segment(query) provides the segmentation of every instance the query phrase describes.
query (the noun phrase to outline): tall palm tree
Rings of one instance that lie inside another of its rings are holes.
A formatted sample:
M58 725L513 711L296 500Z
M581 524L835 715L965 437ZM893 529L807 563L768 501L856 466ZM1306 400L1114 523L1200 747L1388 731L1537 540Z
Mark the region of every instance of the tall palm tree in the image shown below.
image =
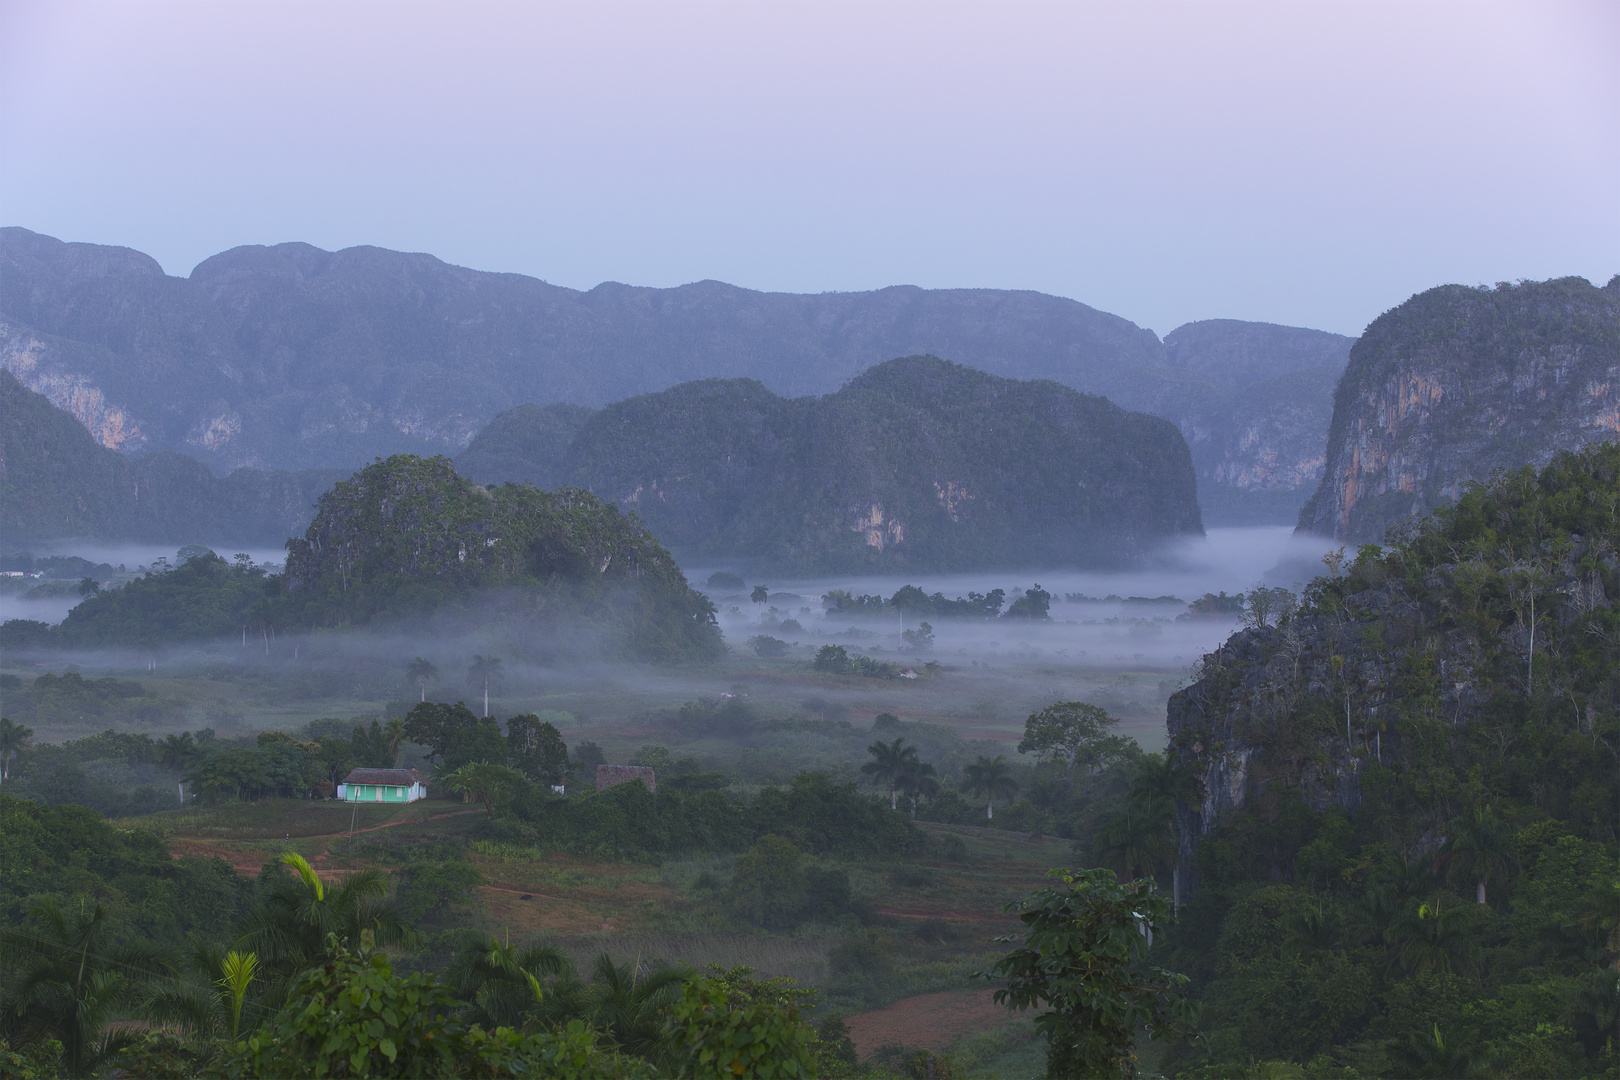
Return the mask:
M970 763L963 768L964 786L970 795L982 795L987 798L986 813L987 820L993 820L993 803L998 798L1004 798L1011 802L1018 790L1018 785L1011 775L1011 768L1003 755L998 755L993 759L981 754L975 762Z
M1488 810L1478 810L1471 817L1452 821L1450 839L1442 861L1448 874L1454 881L1465 880L1475 884L1477 904L1487 904L1487 883L1504 881L1518 869L1510 830Z
M420 693L419 702L425 702L425 686L430 681L436 681L439 676L438 669L428 660L422 657L416 657L406 667L407 676L418 685Z
M397 765L399 756L400 746L406 740L405 729L405 721L397 716L389 719L383 729L387 744L388 751L394 764Z
M465 937L447 973L448 980L464 1000L470 1001L469 1020L492 1028L498 1026L518 1027L548 999L538 980L545 976L555 981L550 998L578 999L577 973L566 957L552 945L535 944L521 950L486 933L471 931Z
M644 971L639 961L616 965L605 951L597 956L592 967L592 982L582 995L585 1017L592 1025L606 1031L626 1052L637 1056L650 1057L657 1053L662 1039L664 1011L679 997L691 972L686 968L661 965Z
M6 718L0 717L0 783L10 776L10 764L14 756L26 748L28 742L34 733L30 728L13 722Z
M325 960L328 951L327 937L332 934L342 947L359 952L363 933L370 931L377 947L412 946L421 939L421 934L387 899L390 881L381 870L369 869L350 874L330 890L307 861L297 853L286 853L279 862L295 870L295 875L276 874L268 886L268 894L261 907L248 918L236 946L256 952L268 977L291 977Z
M860 771L869 777L875 786L888 785L891 797L891 809L897 809L898 780L910 761L917 759L917 748L904 746L904 738L897 738L891 743L875 742L867 748L873 760L863 764Z
M487 718L489 714L489 694L491 681L499 684L502 677L501 662L498 658L476 655L468 670L468 684L472 686L481 686L483 695L483 716Z
M1152 876L1172 861L1173 835L1169 822L1169 808L1160 803L1145 805L1139 804L1109 816L1102 832L1098 853L1106 865L1118 867L1124 880L1130 882L1141 876Z
M137 1004L152 981L170 975L170 964L153 946L137 940L121 946L108 941L107 909L99 902L65 913L53 898L41 898L30 905L30 923L0 931L0 955L14 974L13 989L3 1009L14 1014L22 1027L60 1040L69 1076L87 1076L134 1039L134 1032L108 1030L108 1023Z
M936 769L932 764L921 762L914 753L905 761L895 781L897 790L910 798L910 813L913 820L917 817L919 798L924 797L931 798L938 793L940 786L937 779Z

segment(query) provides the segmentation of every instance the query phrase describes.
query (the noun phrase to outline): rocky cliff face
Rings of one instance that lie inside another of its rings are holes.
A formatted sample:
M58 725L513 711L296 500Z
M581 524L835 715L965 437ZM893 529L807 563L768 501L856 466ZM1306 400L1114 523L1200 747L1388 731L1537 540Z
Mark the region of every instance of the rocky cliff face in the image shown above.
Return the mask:
M1300 514L1299 529L1342 539L1378 540L1391 523L1406 521L1456 498L1464 483L1488 477L1495 470L1545 464L1556 452L1620 436L1620 280L1619 276L1599 290L1580 277L1484 288L1446 286L1422 293L1377 319L1356 343L1335 395L1322 484Z
M1148 409L1175 421L1188 441L1198 478L1199 500L1207 524L1243 524L1292 521L1319 484L1323 469L1326 431L1331 417L1333 389L1342 374L1353 339L1316 330L1231 320L1209 320L1180 326L1163 339L1170 364L1185 376L1185 385Z

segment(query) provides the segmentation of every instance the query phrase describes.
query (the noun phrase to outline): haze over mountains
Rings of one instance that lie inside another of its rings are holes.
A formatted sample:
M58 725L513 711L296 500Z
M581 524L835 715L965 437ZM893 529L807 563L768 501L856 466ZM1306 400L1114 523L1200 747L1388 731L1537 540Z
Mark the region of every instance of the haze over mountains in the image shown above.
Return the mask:
M131 249L61 242L20 228L0 229L0 364L84 422L102 444L128 453L165 448L195 456L214 469L356 467L378 454L458 452L492 419L517 403L599 405L699 378L752 378L777 395L828 394L868 367L901 356L928 353L1008 378L1043 378L1175 421L1190 443L1202 501L1211 520L1291 520L1316 483L1335 381L1352 339L1316 331L1222 320L1190 324L1165 337L1072 300L1024 291L891 288L871 292L804 295L759 293L713 281L655 290L608 283L583 293L519 275L486 273L447 265L431 256L357 247L332 254L304 244L236 248L203 261L188 278L167 277L155 261Z

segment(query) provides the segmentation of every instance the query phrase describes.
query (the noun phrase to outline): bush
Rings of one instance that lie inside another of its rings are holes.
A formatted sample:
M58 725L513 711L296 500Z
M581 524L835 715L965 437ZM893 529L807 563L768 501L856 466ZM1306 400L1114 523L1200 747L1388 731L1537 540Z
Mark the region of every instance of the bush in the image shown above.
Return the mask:
M801 1022L797 1005L730 1000L723 987L703 976L688 982L680 1000L674 1006L667 1031L669 1038L681 1058L680 1077L743 1076L766 1078L814 1076L819 1072L813 1031Z

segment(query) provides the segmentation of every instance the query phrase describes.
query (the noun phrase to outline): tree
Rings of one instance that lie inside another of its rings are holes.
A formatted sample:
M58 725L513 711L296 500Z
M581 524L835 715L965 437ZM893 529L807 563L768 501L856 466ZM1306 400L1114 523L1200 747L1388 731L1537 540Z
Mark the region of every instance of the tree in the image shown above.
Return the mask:
M406 666L406 671L409 678L419 686L419 702L425 702L425 687L429 681L436 681L439 676L438 668L424 657L416 657Z
M1280 624L1290 618L1297 607L1297 597L1288 589L1281 587L1269 587L1262 584L1255 586L1245 597L1247 606L1243 616L1245 624L1259 629Z
M685 983L681 998L672 1006L667 1024L667 1038L678 1058L680 1077L747 1076L770 1080L816 1076L818 1068L814 1033L801 1022L797 1004L738 1000L739 995L727 993L724 984L701 976Z
M535 714L524 714L508 718L507 725L508 758L515 769L534 782L550 785L560 784L570 769L567 747L559 731L553 723L541 721Z
M1079 702L1060 702L1030 716L1026 721L1024 736L1017 748L1020 753L1029 753L1044 761L1061 761L1071 778L1075 767L1082 765L1094 770L1110 759L1125 757L1134 744L1133 740L1110 733L1119 721L1097 706Z
M436 703L421 703L412 709L405 719L404 734L411 741L428 748L430 758L443 761L467 731L477 726L478 718L461 701L453 705Z
M503 677L500 659L493 657L487 657L476 653L473 662L469 667L467 677L469 686L481 686L483 697L483 716L487 718L489 714L489 698L490 686L493 681L498 686Z
M342 948L359 948L364 935L380 947L414 946L422 936L388 900L389 880L385 872L372 868L348 875L330 890L300 854L286 853L278 862L295 873L269 873L260 876L266 895L260 908L249 916L236 948L253 950L269 977L289 977L327 958L329 935Z
M1390 930L1391 943L1395 949L1395 960L1407 973L1440 972L1470 974L1477 964L1479 948L1474 938L1475 913L1466 907L1444 907L1439 901L1422 903L1402 917Z
M132 1032L108 1028L121 1010L138 1002L151 982L170 975L170 966L154 947L138 939L120 945L112 942L106 907L98 901L80 904L76 912L64 912L53 897L37 899L29 907L30 923L0 931L0 955L12 972L9 996L1 1005L24 1030L33 1029L61 1041L66 1072L73 1077L88 1076L133 1038Z
M793 843L779 836L767 834L754 843L751 848L737 859L729 892L729 902L736 912L757 925L772 929L788 929L797 924L810 904L803 873L800 869L801 852Z
M933 628L929 622L921 621L916 629L909 629L901 631L901 637L908 647L918 653L925 653L932 649L935 642Z
M1152 816L1156 807L1164 807L1171 832L1172 901L1178 907L1181 897L1179 828L1173 810L1176 801L1194 805L1202 800L1203 784L1195 772L1167 754L1151 754L1143 757L1132 780L1129 799L1135 808L1146 816Z
M30 728L13 722L6 718L0 716L0 784L9 777L11 763L16 756L24 750L34 733Z
M756 585L752 590L750 597L751 601L761 606L768 602L768 591L766 587L762 585Z
M493 817L495 805L504 801L514 792L520 789L526 782L521 774L502 765L483 761L466 764L445 777L448 788L484 805L489 816Z
M1507 826L1487 810L1477 810L1471 817L1453 821L1446 851L1442 858L1447 873L1454 881L1465 880L1475 884L1477 904L1487 904L1487 883L1506 881L1517 868L1511 833Z
M391 717L383 729L383 733L386 739L388 752L391 763L397 765L401 745L407 739L404 719L399 717Z
M862 774L867 775L875 786L888 785L891 797L891 809L897 809L898 789L899 781L909 762L917 758L917 748L905 746L903 737L894 739L892 743L875 742L868 747L868 752L874 759L860 766Z
M102 591L99 583L92 577L87 576L82 579L78 586L77 591L81 598L89 599L95 596Z
M1174 859L1174 838L1170 823L1170 807L1163 802L1156 800L1129 806L1127 810L1110 815L1105 821L1097 847L1097 854L1102 861L1119 868L1126 882L1132 882L1141 875L1151 880L1160 869L1169 865Z
M1521 561L1506 568L1504 575L1507 579L1510 599L1517 616L1528 631L1527 646L1525 695L1529 696L1533 683L1534 659L1537 621L1537 601L1552 589L1553 579L1546 569L1532 561Z
M1145 881L1121 884L1109 870L1070 871L1055 868L1048 875L1061 881L1061 886L1040 890L1006 907L1026 925L1025 941L980 978L1003 978L1005 986L995 992L995 1002L1017 1009L1046 1008L1034 1021L1047 1043L1047 1074L1065 1077L1127 1077L1133 1074L1133 1043L1139 1027L1153 1040L1190 1034L1195 1020L1195 1006L1178 990L1187 977L1143 964L1154 929L1170 919L1169 903Z
M1004 798L1011 802L1018 790L1018 785L1011 775L1011 769L1003 755L998 755L993 759L981 754L976 761L968 764L963 771L965 790L971 795L982 795L987 798L986 811L987 820L993 820L993 803L998 798Z
M467 931L445 977L461 998L470 1003L469 1019L476 1023L519 1027L535 1012L543 999L540 983L541 978L577 977L572 965L555 946L536 944L520 949L481 931Z
M916 819L919 799L923 797L931 798L938 794L939 788L936 770L932 764L920 762L914 749L911 755L902 762L900 770L895 780L896 788L910 799L911 807L911 818Z

